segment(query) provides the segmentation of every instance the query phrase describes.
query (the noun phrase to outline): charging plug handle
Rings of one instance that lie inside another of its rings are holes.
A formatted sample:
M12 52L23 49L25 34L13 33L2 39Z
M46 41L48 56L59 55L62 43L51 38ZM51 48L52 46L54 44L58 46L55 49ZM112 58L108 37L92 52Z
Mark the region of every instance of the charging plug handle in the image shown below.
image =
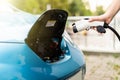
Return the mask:
M109 28L112 32L113 30L113 32L117 37L119 40L120 42L120 36L117 31L106 23L105 22L103 27L105 28Z

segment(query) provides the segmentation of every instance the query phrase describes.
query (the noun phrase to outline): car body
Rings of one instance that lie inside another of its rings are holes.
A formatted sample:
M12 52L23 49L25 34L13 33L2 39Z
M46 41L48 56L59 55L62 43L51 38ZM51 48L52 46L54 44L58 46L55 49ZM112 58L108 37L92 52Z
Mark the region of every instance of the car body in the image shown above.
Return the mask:
M78 75L76 80L83 80L85 73L86 69L84 56L81 50L74 44L65 30L65 26L67 19L68 15L66 11L57 9L50 10L46 11L39 17L35 15L22 11L14 7L9 4L7 7L8 7L8 12L7 10L0 13L0 64L0 80L67 80L65 79L75 80L74 75Z

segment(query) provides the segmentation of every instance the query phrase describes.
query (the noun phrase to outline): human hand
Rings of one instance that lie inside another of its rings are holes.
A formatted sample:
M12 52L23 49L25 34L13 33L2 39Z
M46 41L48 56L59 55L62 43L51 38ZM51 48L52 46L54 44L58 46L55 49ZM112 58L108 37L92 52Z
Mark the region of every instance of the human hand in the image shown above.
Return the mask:
M108 24L111 22L112 18L107 15L108 14L102 14L104 15L96 16L89 18L89 22L98 21L102 21Z

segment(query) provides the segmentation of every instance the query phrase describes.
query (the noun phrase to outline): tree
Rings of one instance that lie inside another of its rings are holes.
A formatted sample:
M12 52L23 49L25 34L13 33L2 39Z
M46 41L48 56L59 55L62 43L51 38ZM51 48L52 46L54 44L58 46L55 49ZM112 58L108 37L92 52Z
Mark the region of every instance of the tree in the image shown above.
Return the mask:
M70 16L74 16L79 15L77 16L82 15L80 16L89 15L91 14L91 11L90 10L86 8L85 4L87 3L83 2L83 0L9 0L9 1L20 9L24 10L25 11L37 14L39 13L39 14L44 12L46 9L46 7L48 4L52 6L51 7L53 10L54 8L66 10L69 14Z
M91 15L91 11L88 9L87 8L89 4L87 3L85 3L81 0L73 0L70 4L69 8L68 9L71 15L73 16L78 15L83 16L87 15ZM87 4L87 6L84 5Z
M96 15L100 15L104 13L106 11L104 11L102 6L97 6L96 9L95 15L96 13Z
M78 7L76 3L74 1L70 4L70 8L69 6L68 10L70 13L70 15L75 16L78 11Z

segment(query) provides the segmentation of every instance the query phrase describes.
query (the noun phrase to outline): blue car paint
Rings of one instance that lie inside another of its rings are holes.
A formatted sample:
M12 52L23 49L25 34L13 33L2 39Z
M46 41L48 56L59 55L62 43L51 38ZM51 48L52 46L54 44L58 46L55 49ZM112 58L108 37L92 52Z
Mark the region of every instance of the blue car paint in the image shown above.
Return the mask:
M74 73L74 70L79 69L81 65L82 66L83 66L85 62L83 58L83 56L79 50L74 47L70 44L68 43L63 39L64 43L65 41L67 45L69 50L66 54L64 59L58 62L52 63L46 63L39 58L25 43L0 43L0 75L0 79L3 80L57 80L71 73Z

